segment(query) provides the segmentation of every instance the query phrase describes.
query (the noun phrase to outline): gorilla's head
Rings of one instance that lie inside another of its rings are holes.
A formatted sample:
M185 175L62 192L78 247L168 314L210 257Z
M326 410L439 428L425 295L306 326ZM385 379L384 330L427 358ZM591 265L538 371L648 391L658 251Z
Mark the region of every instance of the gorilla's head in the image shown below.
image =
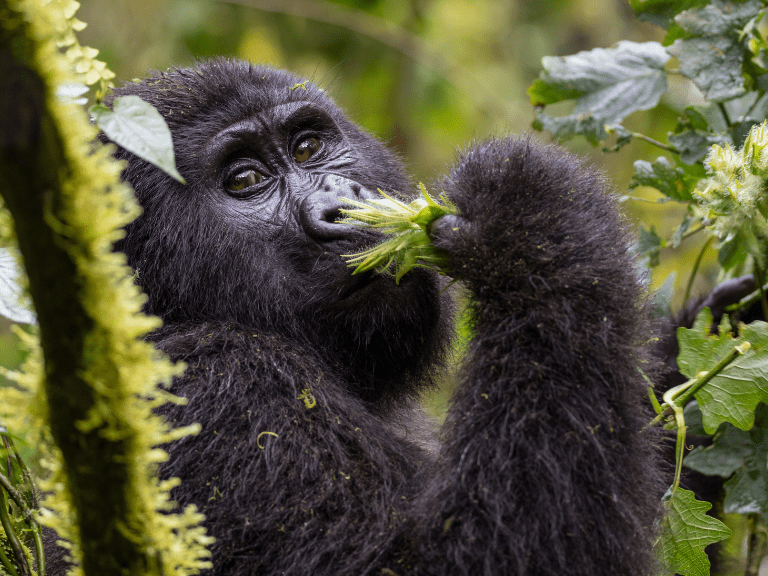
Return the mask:
M125 252L148 299L146 312L162 317L166 323L223 322L253 330L284 334L326 354L360 386L361 396L375 402L413 391L444 353L449 315L435 275L421 268L407 275L397 285L391 277L371 273L353 275L341 257L381 240L374 235L337 222L342 197L357 198L371 196L378 189L409 195L414 188L399 159L375 139L350 122L321 89L291 74L247 63L218 59L187 69L173 69L117 89L112 97L134 94L157 107L172 131L178 168L188 185L178 183L153 166L119 148L116 155L129 161L123 177L133 186L144 212L131 226L117 248Z

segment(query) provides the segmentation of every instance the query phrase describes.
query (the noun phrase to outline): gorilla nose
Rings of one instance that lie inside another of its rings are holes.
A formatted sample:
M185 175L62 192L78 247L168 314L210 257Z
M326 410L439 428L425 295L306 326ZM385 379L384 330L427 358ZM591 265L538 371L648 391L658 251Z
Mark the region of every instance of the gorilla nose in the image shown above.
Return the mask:
M301 203L299 212L300 222L306 234L318 241L325 242L343 239L354 233L354 227L337 222L343 217L341 208L352 208L349 204L343 202L341 198L357 199L372 198L373 194L359 184L341 177L334 176L326 178L320 188L306 197Z

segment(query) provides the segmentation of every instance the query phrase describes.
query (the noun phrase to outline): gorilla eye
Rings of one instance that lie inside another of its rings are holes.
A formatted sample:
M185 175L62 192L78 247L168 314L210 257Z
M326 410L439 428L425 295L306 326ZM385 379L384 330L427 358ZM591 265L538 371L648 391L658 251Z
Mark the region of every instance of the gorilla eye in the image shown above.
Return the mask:
M249 187L264 182L264 175L254 169L248 169L236 173L225 182L226 189L231 192L239 192Z
M314 137L309 137L299 142L295 148L293 154L293 156L296 162L301 163L306 161L320 149L321 145L320 140Z

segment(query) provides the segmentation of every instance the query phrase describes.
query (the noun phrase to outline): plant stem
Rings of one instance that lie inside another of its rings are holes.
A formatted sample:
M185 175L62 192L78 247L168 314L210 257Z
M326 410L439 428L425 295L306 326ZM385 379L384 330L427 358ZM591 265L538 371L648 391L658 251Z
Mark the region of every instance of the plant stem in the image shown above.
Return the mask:
M754 109L757 104L765 94L764 91L760 90L757 94L757 97L753 103L743 117L743 119L746 119L752 113Z
M706 226L701 226L701 227L691 230L688 231L681 236L681 242L706 229Z
M680 154L679 150L674 147L670 145L665 144L654 139L641 133L633 132L632 135L634 138L638 138L663 149L676 154Z
M754 272L757 282L759 295L763 313L763 318L768 320L768 300L766 297L766 293L764 289L765 279L763 271L755 260Z
M686 288L683 300L684 305L689 301L691 291L694 280L701 263L704 254L712 242L714 237L710 236L701 249L693 266Z
M35 550L37 562L37 572L39 576L45 576L46 572L45 553L40 530L38 526L36 528L33 532L33 537L35 545Z
M18 573L13 565L8 558L3 549L0 545L0 563L10 576L18 576Z
M749 348L744 348L743 345L736 346L727 354L711 369L701 378L694 379L678 387L673 394L669 395L669 391L665 396L666 409L655 417L648 425L654 425L664 420L674 413L674 407L682 408L688 403L699 390L731 363L740 355L744 353ZM668 398L674 402L667 401Z
M12 550L17 570L13 572L19 576L31 576L30 571L22 545L18 538L13 526L11 523L8 512L8 501L4 492L0 489L0 523L4 531L8 543Z
M721 101L720 103L719 101L718 106L725 120L728 127L732 126L732 124L724 105Z
M694 396L699 390L737 358L745 353L747 348L742 349L742 346L735 346L732 350L717 363L712 369L708 371L706 375L697 381L675 400L677 405L684 407Z
M34 512L27 507L22 497L11 483L8 477L0 473L0 485L7 493L14 502L20 509L22 516L25 520L31 519Z
M745 576L758 576L760 565L766 551L766 544L768 544L768 534L766 531L766 526L762 523L760 514L754 513L747 514L749 535L748 544L748 552Z
M22 497L11 485L12 471L10 461L8 478L0 478L0 485L7 490L10 496L18 506L25 521L29 527L34 541L37 564L37 571L39 575L45 576L45 556L40 527L32 517L33 513L32 510L37 508L37 503L34 489L32 492L31 500L32 504L31 509L26 507ZM3 438L4 446L10 457L11 451L14 458L21 471L22 476L25 481L31 482L31 474L15 447L12 438L7 434L0 434Z

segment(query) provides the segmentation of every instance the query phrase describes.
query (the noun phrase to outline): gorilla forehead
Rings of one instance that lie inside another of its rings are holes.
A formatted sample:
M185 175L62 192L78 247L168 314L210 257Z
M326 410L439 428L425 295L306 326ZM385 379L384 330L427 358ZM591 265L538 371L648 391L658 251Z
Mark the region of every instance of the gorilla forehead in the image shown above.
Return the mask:
M165 118L172 130L176 127L204 124L209 129L222 129L237 119L247 118L259 112L283 103L309 101L331 113L337 108L322 90L292 73L242 61L234 61L221 58L200 63L188 68L174 68L161 72L155 72L149 78L116 91L116 97L125 91L138 95L155 106Z

